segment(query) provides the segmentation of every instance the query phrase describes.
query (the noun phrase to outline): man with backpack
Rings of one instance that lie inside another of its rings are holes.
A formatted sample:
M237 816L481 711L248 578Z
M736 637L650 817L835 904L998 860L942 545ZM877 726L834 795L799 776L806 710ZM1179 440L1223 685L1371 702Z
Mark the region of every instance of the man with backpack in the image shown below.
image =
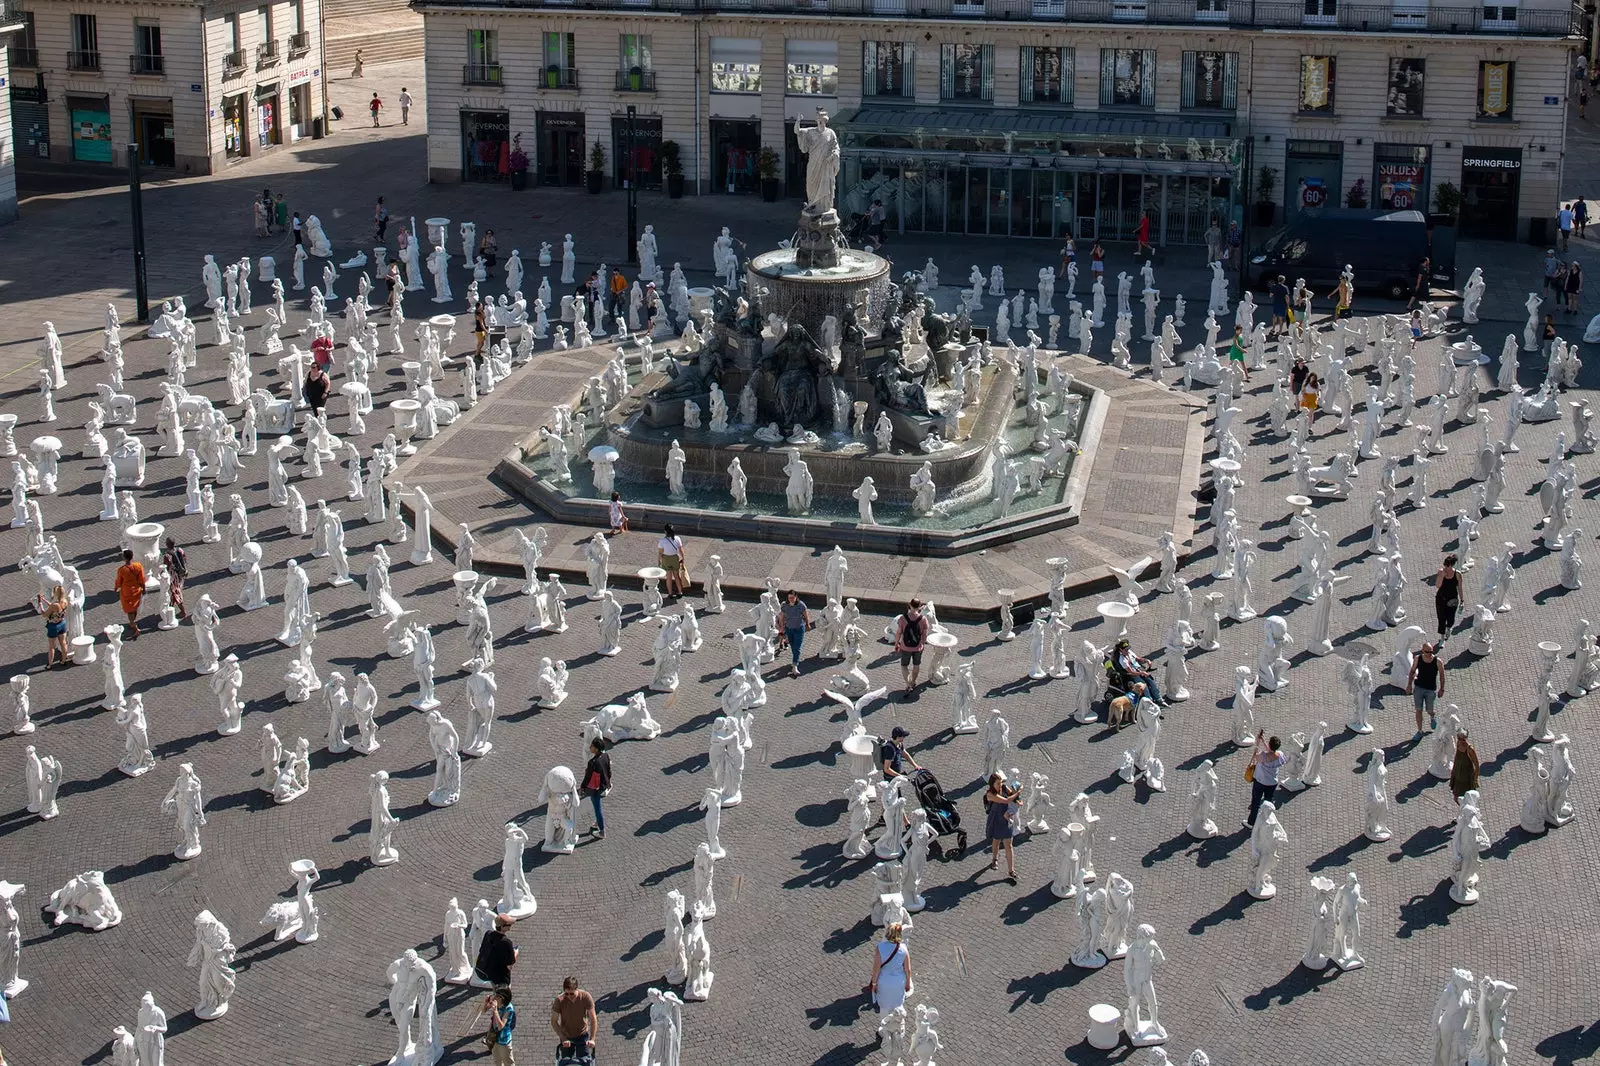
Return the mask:
M895 648L900 654L902 671L905 682L905 691L908 695L915 690L929 628L928 620L922 615L922 603L920 599L913 598L897 621Z

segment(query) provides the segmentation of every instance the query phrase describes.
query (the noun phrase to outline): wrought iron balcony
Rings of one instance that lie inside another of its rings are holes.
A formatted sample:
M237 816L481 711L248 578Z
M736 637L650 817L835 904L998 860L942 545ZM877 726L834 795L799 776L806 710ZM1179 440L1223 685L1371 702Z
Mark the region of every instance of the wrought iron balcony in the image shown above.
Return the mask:
M277 40L269 40L257 46L256 51L257 70L277 65L280 61L280 55Z
M239 49L225 54L222 61L224 78L228 78L240 76L244 73L246 66L245 50Z
M622 92L656 92L655 72L651 70L619 70L616 75L616 90Z
M144 76L164 76L164 56L157 54L130 54L130 74Z
M463 85L492 86L502 86L502 66L498 63L480 63L478 64L468 64L463 67Z
M310 36L308 31L303 31L292 35L288 39L288 53L290 59L298 58L307 54L310 49Z
M80 72L98 72L101 68L100 55L98 51L72 50L67 53L67 65L69 70Z

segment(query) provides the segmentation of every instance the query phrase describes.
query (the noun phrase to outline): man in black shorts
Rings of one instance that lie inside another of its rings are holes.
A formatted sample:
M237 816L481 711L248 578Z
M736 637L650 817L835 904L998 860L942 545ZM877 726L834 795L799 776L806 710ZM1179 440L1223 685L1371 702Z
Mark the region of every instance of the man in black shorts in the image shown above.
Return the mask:
M916 684L930 624L922 614L922 600L913 598L897 621L895 648L899 651L906 692L911 694Z

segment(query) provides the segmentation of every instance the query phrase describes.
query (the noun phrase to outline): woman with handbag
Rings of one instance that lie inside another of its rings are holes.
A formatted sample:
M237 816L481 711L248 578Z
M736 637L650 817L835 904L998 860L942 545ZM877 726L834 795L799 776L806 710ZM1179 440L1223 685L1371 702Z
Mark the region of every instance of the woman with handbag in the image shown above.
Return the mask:
M668 523L663 526L663 533L658 542L658 566L667 572L666 583L668 596L679 596L687 594L690 582L686 558L686 550L682 538L677 535L672 524Z
M902 923L894 922L886 927L883 941L877 942L872 976L868 989L880 1014L886 1014L903 1005L906 997L914 988L908 948L903 943Z
M604 839L605 833L602 799L609 791L611 784L611 762L606 750L608 743L602 738L597 736L591 740L589 747L591 755L586 766L581 790L590 800L595 818L595 825L590 832L597 840Z
M1263 729L1257 735L1251 761L1246 770L1246 779L1252 784L1252 793L1248 814L1243 823L1244 828L1253 828L1257 813L1262 802L1273 798L1278 782L1278 773L1289 757L1280 750L1281 742L1278 736L1267 737Z

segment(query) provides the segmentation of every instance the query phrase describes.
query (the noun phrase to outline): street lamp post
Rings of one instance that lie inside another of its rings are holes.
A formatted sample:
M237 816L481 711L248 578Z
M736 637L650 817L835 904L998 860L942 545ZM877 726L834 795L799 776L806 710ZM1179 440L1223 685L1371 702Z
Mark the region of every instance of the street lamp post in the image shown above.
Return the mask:
M149 323L149 309L146 270L146 259L140 174L140 145L136 142L131 142L127 145L130 188L130 214L133 234L134 282L136 305L136 322Z
M636 106L629 105L626 112L627 120L626 140L628 157L627 168L627 261L636 266L639 262L637 246L638 235L637 194L638 179L636 162L637 158L635 147L636 124Z

